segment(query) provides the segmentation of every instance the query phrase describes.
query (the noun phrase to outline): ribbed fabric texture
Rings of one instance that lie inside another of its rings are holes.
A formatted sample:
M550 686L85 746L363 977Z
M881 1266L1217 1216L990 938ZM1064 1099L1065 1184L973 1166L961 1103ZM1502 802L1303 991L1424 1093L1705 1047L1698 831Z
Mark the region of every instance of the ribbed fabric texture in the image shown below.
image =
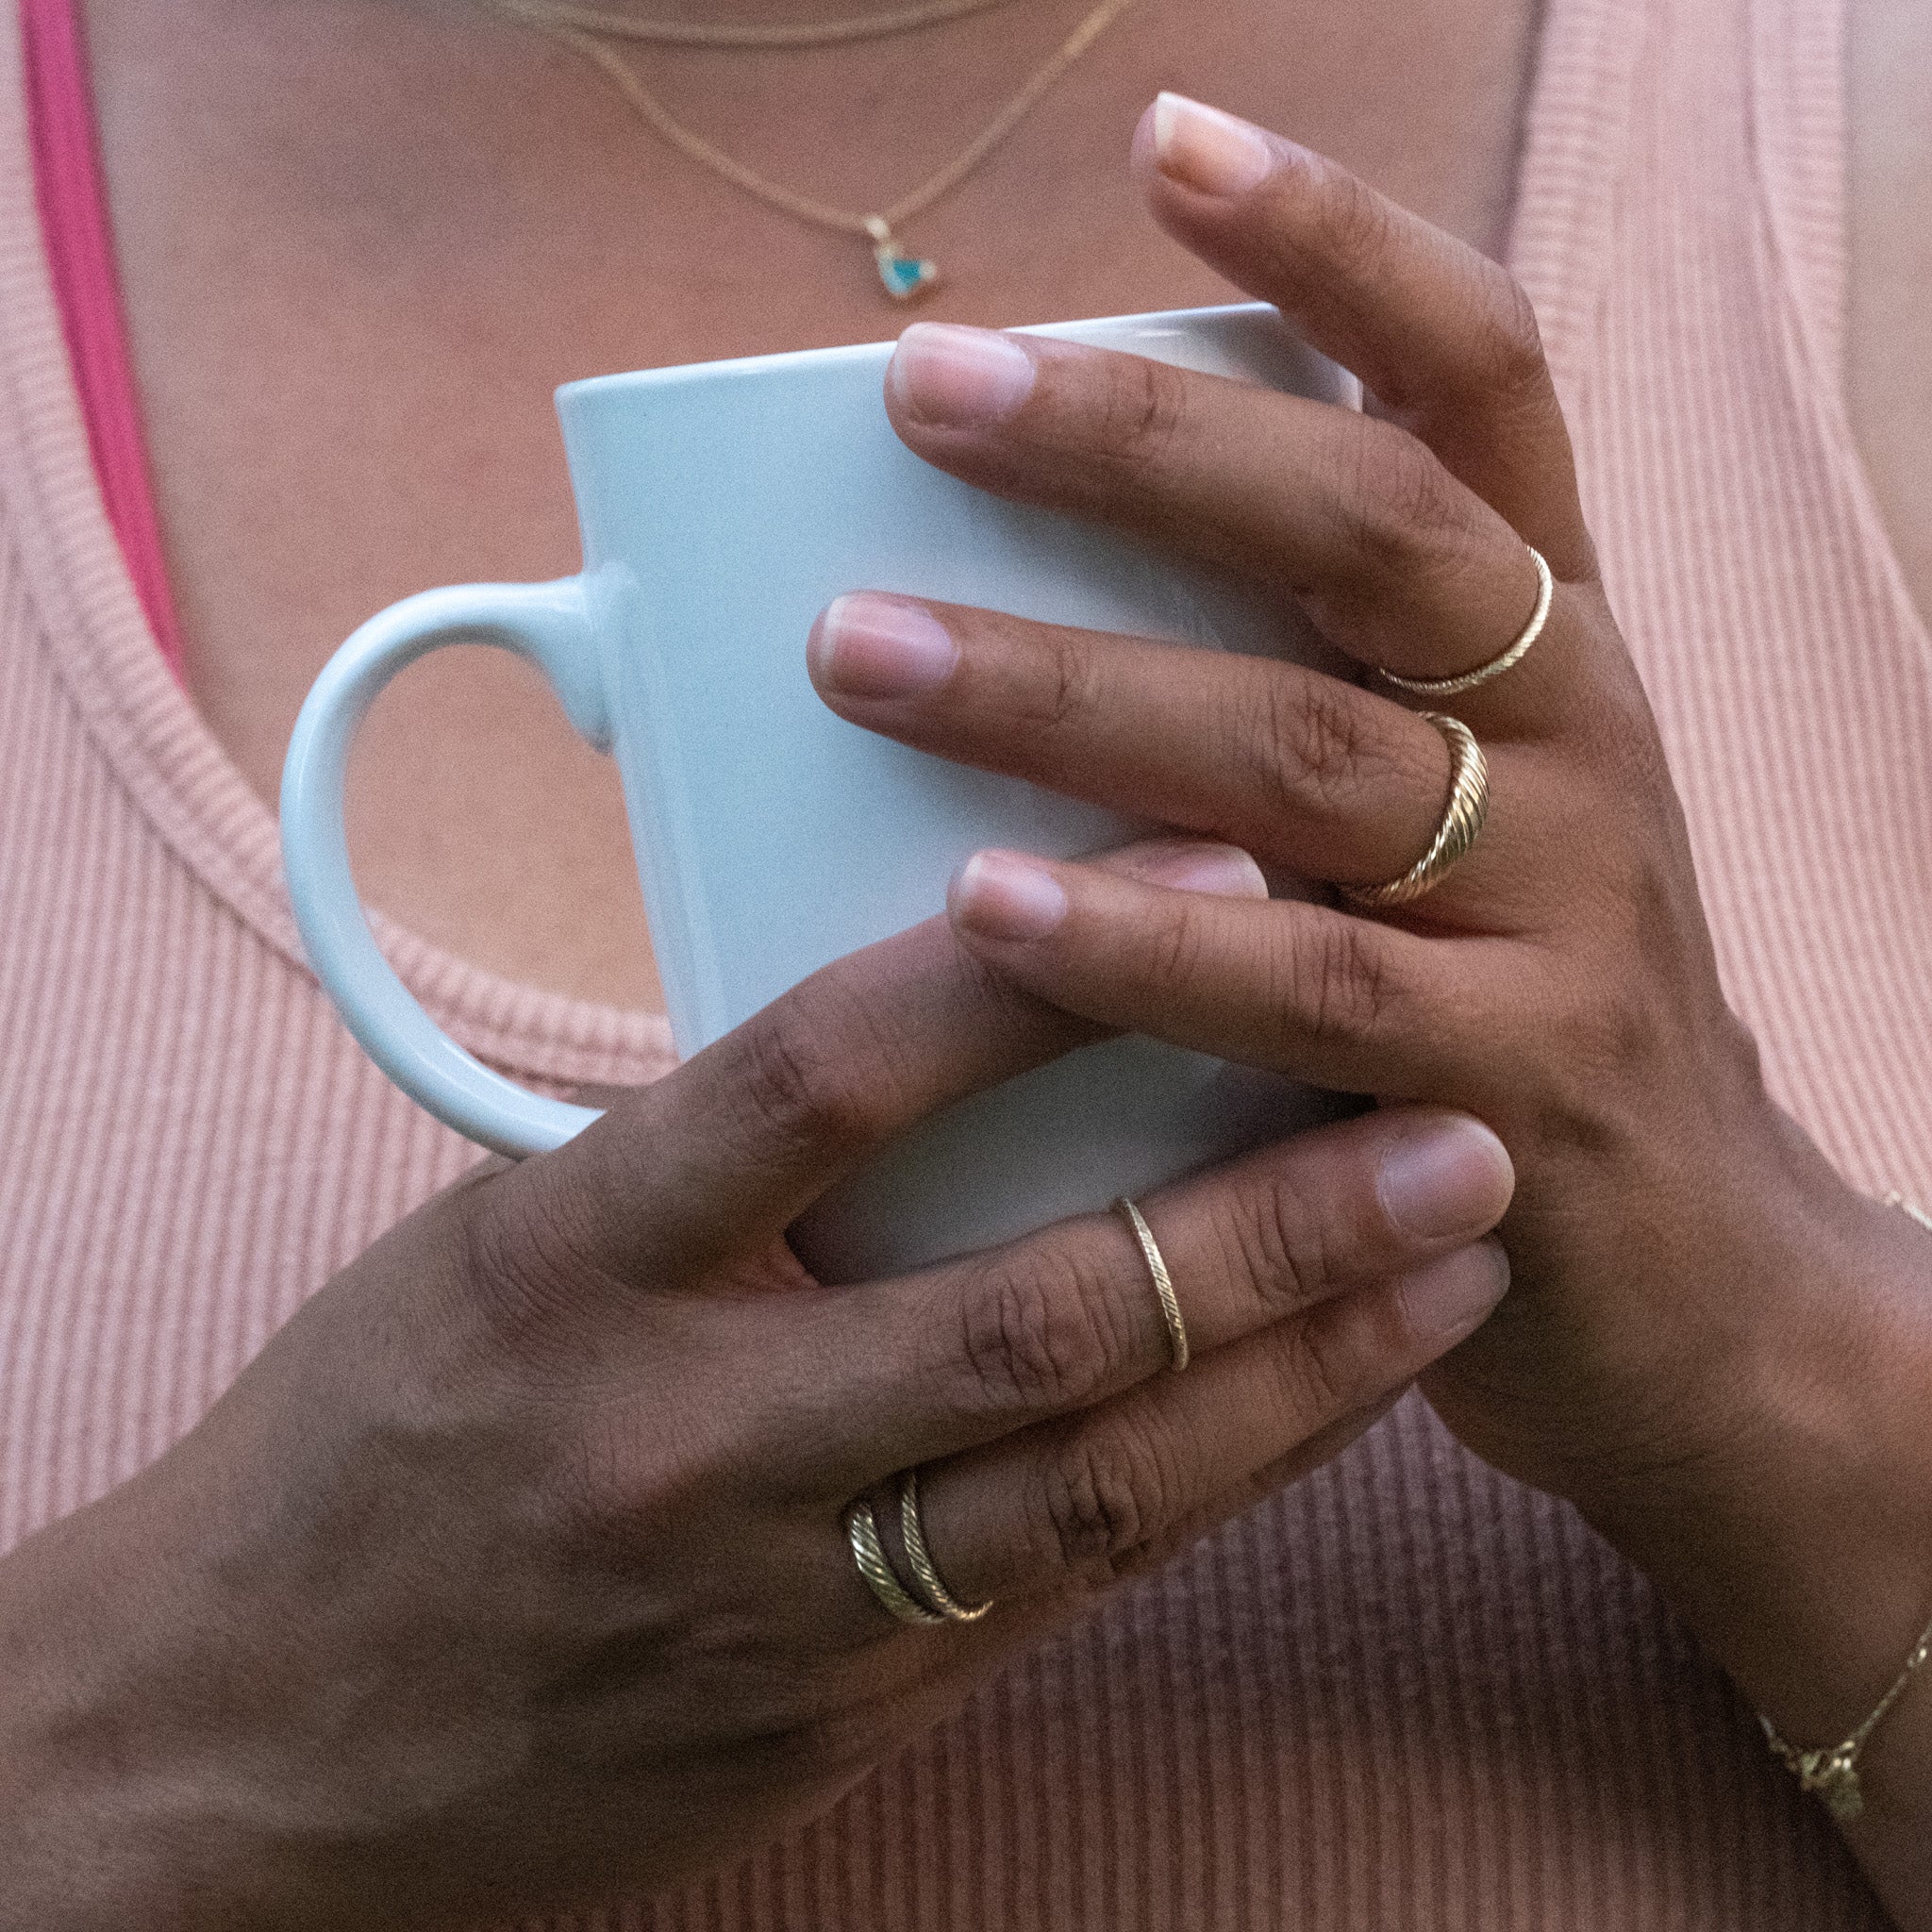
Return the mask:
M1475 1464L1411 1401L1344 1457L1022 1662L811 1828L689 1896L610 1920L666 1932L1154 1932L1307 1926L1328 1932L1874 1932L1884 1921L1825 1824L1767 1760L1749 1719L1634 1574L1573 1515ZM1773 1082L1859 1186L1932 1192L1932 652L1881 531L1840 407L1843 149L1840 0L1550 0L1512 254L1545 323L1614 596L1656 701L1689 808L1729 989L1763 1041ZM299 963L275 870L274 828L164 668L102 508L37 230L15 45L0 74L0 1548L125 1477L180 1434L295 1305L472 1153L389 1088L351 1045ZM644 1078L667 1062L662 1026L507 986L389 929L398 970L468 1045L544 1081Z

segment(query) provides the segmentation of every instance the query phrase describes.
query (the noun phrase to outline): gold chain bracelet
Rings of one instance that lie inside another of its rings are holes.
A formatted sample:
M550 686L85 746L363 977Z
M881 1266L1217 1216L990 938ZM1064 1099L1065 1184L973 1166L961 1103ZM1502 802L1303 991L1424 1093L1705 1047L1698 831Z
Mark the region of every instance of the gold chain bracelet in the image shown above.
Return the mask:
M1907 1657L1902 1671L1871 1713L1850 1736L1837 1745L1804 1752L1785 1741L1767 1716L1758 1718L1772 1752L1798 1779L1803 1790L1819 1796L1833 1818L1841 1824L1857 1819L1865 1807L1857 1761L1871 1734L1901 1696L1914 1674L1932 1656L1932 1624L1928 1624ZM1932 1217L1895 1191L1885 1197L1886 1205L1898 1208L1931 1233Z

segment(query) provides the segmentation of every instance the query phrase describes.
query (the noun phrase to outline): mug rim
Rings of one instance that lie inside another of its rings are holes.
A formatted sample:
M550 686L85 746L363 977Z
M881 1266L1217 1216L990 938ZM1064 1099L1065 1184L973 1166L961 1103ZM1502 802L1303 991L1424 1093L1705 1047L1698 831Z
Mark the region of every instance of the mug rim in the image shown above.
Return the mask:
M576 378L558 386L553 392L557 405L593 401L618 391L699 382L739 381L786 374L808 365L822 368L875 358L891 352L897 339L691 362ZM1162 325L1213 324L1236 318L1280 317L1274 304L1249 301L1014 326L1006 331L1074 341L1099 339L1118 330L1147 330Z

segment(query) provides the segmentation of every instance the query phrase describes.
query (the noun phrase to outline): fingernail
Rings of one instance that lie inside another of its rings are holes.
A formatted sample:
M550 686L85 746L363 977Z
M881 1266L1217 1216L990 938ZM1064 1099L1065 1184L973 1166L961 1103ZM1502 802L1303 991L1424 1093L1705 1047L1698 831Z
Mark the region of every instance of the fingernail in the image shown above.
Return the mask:
M915 695L941 685L956 667L959 653L948 630L923 607L903 598L860 591L838 597L821 615L808 641L808 666L816 683L829 691L853 697L896 698Z
M915 324L901 334L886 377L889 390L911 418L924 424L967 427L994 424L1012 414L1025 400L1035 383L1035 361L1012 338L995 331L943 324Z
M1268 884L1254 858L1238 847L1219 843L1182 846L1152 856L1144 871L1156 883L1171 888L1218 895L1259 899L1268 897Z
M1418 1335L1432 1339L1457 1339L1474 1329L1493 1310L1507 1290L1510 1275L1507 1258L1499 1242L1486 1241L1446 1256L1406 1277L1400 1291L1407 1319Z
M1391 1219L1408 1233L1427 1239L1483 1233L1497 1223L1507 1209L1513 1191L1513 1166L1502 1142L1487 1126L1466 1115L1446 1114L1409 1125L1383 1156L1378 1177L1379 1197Z
M1272 171L1276 158L1265 135L1251 124L1177 93L1162 92L1155 102L1153 139L1156 166L1171 180L1207 195L1230 198L1250 192Z
M957 922L971 931L996 940L1024 941L1044 937L1060 924L1068 910L1067 895L1052 873L1024 856L998 850L976 853L956 876L948 892L948 909Z

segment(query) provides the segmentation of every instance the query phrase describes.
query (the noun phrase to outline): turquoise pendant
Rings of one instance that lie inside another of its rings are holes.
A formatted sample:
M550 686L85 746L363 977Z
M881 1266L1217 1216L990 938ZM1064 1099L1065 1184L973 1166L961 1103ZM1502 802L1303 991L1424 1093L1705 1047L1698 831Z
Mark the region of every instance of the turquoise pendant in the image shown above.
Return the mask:
M873 239L874 259L883 287L891 298L901 302L913 300L936 288L941 277L936 262L905 254L897 245L887 224L879 217L871 217L866 225Z

